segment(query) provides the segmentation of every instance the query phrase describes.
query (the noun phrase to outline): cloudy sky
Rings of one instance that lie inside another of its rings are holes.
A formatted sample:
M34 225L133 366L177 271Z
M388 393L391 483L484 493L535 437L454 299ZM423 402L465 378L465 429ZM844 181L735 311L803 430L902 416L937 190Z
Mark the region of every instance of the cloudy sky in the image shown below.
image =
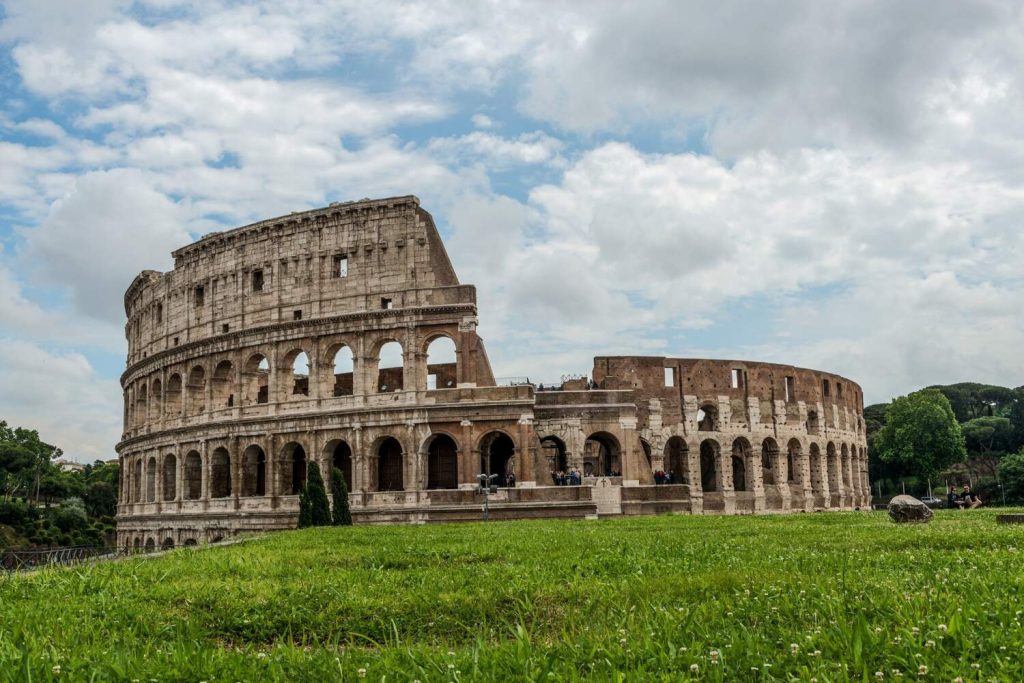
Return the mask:
M205 233L335 201L412 193L436 217L462 280L479 286L481 326L497 374L550 380L568 372L586 372L595 353L627 353L762 359L833 370L859 381L871 403L930 384L970 380L1024 385L1024 230L1024 15L1019 3L977 1L636 2L300 1L225 3L212 1L0 0L0 418L34 428L81 460L112 456L122 413L118 377L125 361L123 291L140 269L168 269L171 250Z

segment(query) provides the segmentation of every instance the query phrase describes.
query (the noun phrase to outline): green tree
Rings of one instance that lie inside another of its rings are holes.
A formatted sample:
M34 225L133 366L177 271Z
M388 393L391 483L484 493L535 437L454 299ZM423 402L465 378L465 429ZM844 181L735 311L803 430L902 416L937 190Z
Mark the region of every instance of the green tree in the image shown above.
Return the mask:
M1015 446L1013 425L1009 418L1001 417L979 417L971 420L961 425L971 463L978 465L990 476L995 476L997 467L1004 454Z
M894 400L887 411L885 424L875 437L875 444L880 458L886 462L902 464L909 471L923 478L929 478L953 464L964 461L967 454L961 429L948 399L938 389L925 389Z
M331 524L332 518L324 483L318 464L312 461L309 468L306 485L303 490L300 497L300 516L299 527L316 526L326 526Z
M1001 460L998 469L999 479L1008 502L1019 503L1024 502L1024 449L1022 451L1008 455Z
M352 525L352 518L350 509L347 485L343 474L341 470L337 468L333 468L331 474L331 483L333 510L333 521L334 525Z

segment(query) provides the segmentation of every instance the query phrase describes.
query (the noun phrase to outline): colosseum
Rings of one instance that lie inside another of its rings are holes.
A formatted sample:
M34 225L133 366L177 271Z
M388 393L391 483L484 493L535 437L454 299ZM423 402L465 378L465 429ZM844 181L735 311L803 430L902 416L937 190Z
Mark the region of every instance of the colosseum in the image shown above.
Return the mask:
M483 496L476 492L478 473L497 474L500 489L488 498L491 519L538 517L587 518L644 514L737 514L860 508L870 497L861 389L855 382L829 373L769 363L642 356L596 357L590 375L547 385L495 380L478 327L475 287L460 283L431 217L413 196L335 204L209 235L174 252L172 272L142 272L126 291L128 355L124 375L124 435L117 448L121 464L118 541L123 546L167 547L220 540L243 532L294 528L308 467L340 468L348 484L353 515L358 523L415 523L480 519ZM579 473L567 484L557 472Z

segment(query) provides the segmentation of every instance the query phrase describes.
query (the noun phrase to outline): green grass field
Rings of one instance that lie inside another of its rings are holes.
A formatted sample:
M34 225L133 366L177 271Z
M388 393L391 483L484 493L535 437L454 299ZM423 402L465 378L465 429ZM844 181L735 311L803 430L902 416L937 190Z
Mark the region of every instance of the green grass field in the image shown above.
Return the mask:
M427 681L512 680L871 680L964 681L1024 681L1024 527L997 527L992 511L940 512L928 526L895 526L881 513L815 514L763 517L664 517L595 522L549 521L433 526L335 528L281 533L233 546L176 550L163 557L0 577L0 678L13 680L302 681L348 680Z

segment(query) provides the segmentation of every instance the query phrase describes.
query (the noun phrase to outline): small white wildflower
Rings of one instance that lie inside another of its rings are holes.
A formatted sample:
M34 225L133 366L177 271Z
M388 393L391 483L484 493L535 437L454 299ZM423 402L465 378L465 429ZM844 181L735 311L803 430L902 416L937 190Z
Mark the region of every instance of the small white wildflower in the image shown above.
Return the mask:
M881 671L876 671L874 675L877 680L883 680L884 678L884 673Z
M795 643L791 643L790 646L791 654L796 655L799 651L799 645Z
M690 669L691 673L695 674L699 673L699 665L696 663L694 663L690 665Z
M359 668L357 671L357 675L361 678L365 678L367 674L367 670L364 668Z
M61 669L60 665L54 665L51 670L52 674L57 675L61 674Z
M928 670L927 666L923 664L919 666L918 673L919 677L927 674Z
M934 640L930 639L926 641L925 646L926 647L935 647L936 644Z
M940 624L939 623L938 628L941 632L946 632L948 628L946 624Z

